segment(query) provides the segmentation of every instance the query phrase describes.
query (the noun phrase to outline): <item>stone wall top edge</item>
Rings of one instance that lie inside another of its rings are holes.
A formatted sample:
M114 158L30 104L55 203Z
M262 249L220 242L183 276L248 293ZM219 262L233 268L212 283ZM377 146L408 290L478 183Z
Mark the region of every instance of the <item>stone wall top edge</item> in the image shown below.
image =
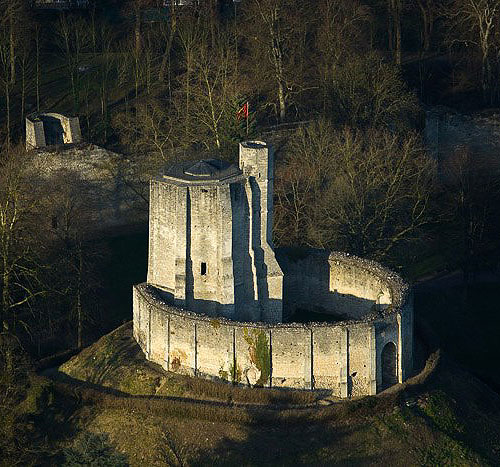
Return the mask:
M287 323L278 323L274 324L262 322L244 322L231 320L220 316L215 317L189 311L166 302L159 295L156 288L146 283L141 283L134 286L143 299L151 305L162 310L165 313L196 322L210 323L211 324L217 321L219 325L241 328L245 327L274 330L301 330L324 329L362 327L366 327L377 322L381 322L390 316L386 313L378 313L376 312L365 315L362 319L356 320L346 320L333 323L311 321L306 323L299 323L295 322ZM395 316L396 313L390 313Z
M380 278L390 288L392 297L392 306L390 311L395 312L405 304L409 297L410 293L410 287L408 283L402 279L400 275L393 271L383 266L379 263L375 261L363 258L343 252L337 252L330 252L329 259L330 263L337 261L354 265Z
M248 140L240 142L240 146L244 148L251 149L265 149L270 147L271 145L268 143L264 141L255 139L256 140Z
M69 114L65 114L54 112L35 112L26 116L26 119L33 122L39 120L40 117L47 116L58 118L73 118L77 116L75 115Z
M304 255L298 260L302 260L308 257L315 256L325 258L327 257L330 264L335 263L348 264L367 272L372 275L381 279L391 291L392 301L392 306L385 311L385 315L396 313L405 305L410 296L411 289L408 283L401 278L397 273L383 266L379 263L375 261L363 258L344 252L310 248L301 249ZM282 252L286 254L287 250L293 250L293 248L276 248L277 253Z

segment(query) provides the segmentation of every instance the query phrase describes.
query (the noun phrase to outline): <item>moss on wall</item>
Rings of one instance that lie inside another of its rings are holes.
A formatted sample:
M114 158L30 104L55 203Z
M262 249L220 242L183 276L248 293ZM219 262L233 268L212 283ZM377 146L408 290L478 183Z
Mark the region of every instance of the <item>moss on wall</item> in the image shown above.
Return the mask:
M210 320L210 324L216 329L219 329L221 325L221 324L220 320L214 318Z
M253 329L251 334L246 327L243 329L244 333L244 340L248 343L250 360L261 373L261 375L256 385L260 386L264 385L268 381L271 372L270 365L270 358L269 343L266 334L263 330Z

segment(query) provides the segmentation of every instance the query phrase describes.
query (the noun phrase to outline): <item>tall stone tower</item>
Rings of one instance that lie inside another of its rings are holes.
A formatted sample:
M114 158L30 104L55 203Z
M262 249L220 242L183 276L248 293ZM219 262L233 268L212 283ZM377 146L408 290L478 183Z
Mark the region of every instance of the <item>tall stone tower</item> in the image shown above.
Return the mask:
M264 304L264 311L263 320L270 322L280 322L282 318L282 293L283 273L275 258L272 241L273 215L274 154L272 147L263 142L257 141L241 142L239 149L239 166L245 176L246 195L251 207L250 211L249 222L251 234L249 250L255 266L254 275L256 284L254 288L258 299Z
M150 201L148 283L158 288L172 304L192 311L239 320L278 322L282 321L282 290L283 274L275 258L271 242L273 197L273 151L266 143L253 141L240 144L240 168L215 159L174 164L163 175L151 180Z

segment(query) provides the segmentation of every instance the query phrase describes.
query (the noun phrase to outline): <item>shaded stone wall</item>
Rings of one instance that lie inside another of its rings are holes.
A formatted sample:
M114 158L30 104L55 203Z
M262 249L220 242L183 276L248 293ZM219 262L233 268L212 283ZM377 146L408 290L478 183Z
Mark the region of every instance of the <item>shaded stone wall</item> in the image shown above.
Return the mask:
M397 376L400 383L410 375L413 350L412 333L413 314L411 296L403 283L399 283L396 276L387 278L394 281L392 293L393 302L391 307L375 311L358 320L349 320L336 323L281 324L247 323L206 316L182 310L165 302L156 288L143 284L134 287L134 336L148 359L161 365L167 370L189 375L232 381L242 384L309 389L329 389L337 397L345 397L375 394L384 388L382 384L383 365L381 356L384 346L391 342L397 347ZM346 264L352 268L352 262L360 259L346 258ZM376 267L370 262L366 262L364 270ZM331 254L340 262L341 255ZM362 279L362 284L373 279ZM387 271L379 266L381 272Z
M123 161L123 156L95 145L86 144L65 147L62 151L54 147L38 150L36 155L32 159L35 172L41 183L54 185L55 192L65 187L68 193L72 193L74 203L81 207L75 215L81 220L86 234L94 235L100 232L112 232L135 226L142 227L147 220L147 206L144 202L129 186L126 176L120 168L125 165ZM64 223L64 215L59 212L58 200L51 199L48 211L52 210L52 217L59 222Z
M282 248L276 250L276 255L284 274L284 290L283 294L285 319L290 319L297 310L305 310L333 315L339 320L360 319L368 314L384 310L392 303L391 292L389 285L392 272L371 261L364 260L341 253L331 253L325 250Z
M262 141L247 141L239 144L239 167L248 178L246 184L247 195L251 205L250 216L250 223L252 236L251 241L251 252L256 268L255 272L259 299L263 315L261 319L268 322L282 322L283 273L276 259L272 243L273 208L274 170L274 151L272 146Z

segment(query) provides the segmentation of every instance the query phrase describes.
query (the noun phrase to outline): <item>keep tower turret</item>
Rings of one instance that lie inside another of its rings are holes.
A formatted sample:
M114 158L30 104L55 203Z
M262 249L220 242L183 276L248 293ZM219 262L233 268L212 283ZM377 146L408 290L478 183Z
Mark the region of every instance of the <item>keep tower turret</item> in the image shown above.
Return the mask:
M272 146L262 141L250 141L239 144L239 166L246 178L245 189L250 206L249 213L249 227L251 232L249 248L249 252L252 259L255 285L256 300L261 304L262 320L269 322L279 322L282 318L282 294L283 274L276 260L273 248L272 238L273 214L274 153Z

